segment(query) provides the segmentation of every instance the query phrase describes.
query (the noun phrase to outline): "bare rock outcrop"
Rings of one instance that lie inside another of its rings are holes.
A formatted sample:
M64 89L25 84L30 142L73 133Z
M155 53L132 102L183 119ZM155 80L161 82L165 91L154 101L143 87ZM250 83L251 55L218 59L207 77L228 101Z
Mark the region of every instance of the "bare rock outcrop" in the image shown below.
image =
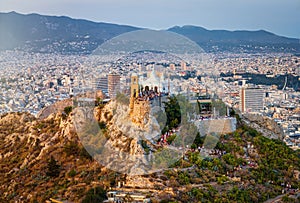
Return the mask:
M263 134L262 135L268 138L273 139L278 139L282 140L283 138L283 132L279 125L273 120L267 117L253 114L246 114L242 116L244 117L244 118L247 122L249 126L255 129L256 129Z

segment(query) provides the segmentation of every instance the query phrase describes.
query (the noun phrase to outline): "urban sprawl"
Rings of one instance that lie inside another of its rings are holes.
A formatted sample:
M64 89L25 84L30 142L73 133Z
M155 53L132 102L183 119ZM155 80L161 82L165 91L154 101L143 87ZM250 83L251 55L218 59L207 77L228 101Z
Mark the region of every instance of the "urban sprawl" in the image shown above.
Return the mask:
M116 90L128 95L129 91L131 74L137 74L140 81L147 81L149 77L159 83L157 88L170 94L178 94L187 95L190 100L208 99L217 97L223 101L227 106L242 114L253 114L267 117L275 121L281 128L284 134L284 140L286 144L295 149L300 148L300 80L299 76L300 70L300 57L284 54L262 54L258 55L244 54L206 54L200 62L186 56L181 58L173 57L158 54L141 56L135 63L130 56L115 61L114 57L66 55L33 53L10 51L2 51L0 55L0 114L11 112L29 112L36 116L41 109L59 101L64 100L93 88L99 89L106 94L108 99L116 96ZM113 78L113 84L109 84L109 77ZM152 62L155 57L156 63Z

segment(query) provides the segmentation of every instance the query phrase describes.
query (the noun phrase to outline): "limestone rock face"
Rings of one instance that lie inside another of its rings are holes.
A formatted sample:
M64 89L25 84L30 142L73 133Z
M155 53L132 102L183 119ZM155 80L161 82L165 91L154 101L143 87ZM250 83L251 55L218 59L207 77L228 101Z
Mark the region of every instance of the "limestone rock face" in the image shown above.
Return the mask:
M41 119L45 119L46 118L52 114L55 114L63 112L64 108L68 106L72 106L73 104L72 99L65 99L67 100L59 101L51 105L46 107L40 111L37 117Z
M126 175L126 184L125 186L133 188L145 188L152 189L159 188L163 188L166 186L162 183L160 182L162 181L158 179L160 178L154 177L149 177L133 176L128 175L127 177Z
M23 113L22 114L16 113L11 113L1 117L0 122L1 127L0 130L0 138L4 140L3 145L5 146L23 144L25 148L38 148L40 153L36 156L32 156L32 154L28 154L20 168L24 168L40 159L49 152L48 150L51 146L56 145L62 145L69 141L73 141L78 140L76 132L74 127L72 121L71 117L65 120L62 119L61 114L51 114L48 118L41 120L36 119L35 117L29 114ZM12 152L8 152L12 155L14 154L13 150ZM8 153L5 153L8 159ZM11 133L12 130L15 133Z
M271 119L267 117L257 115L249 114L244 115L244 116L246 120L250 121L249 124L252 127L256 129L264 135L265 137L273 139L278 139L282 140L283 138L283 133L282 129L278 126L276 122Z
M82 125L78 131L79 136L84 146L90 146L92 155L102 164L113 170L128 174L143 174L148 169L149 163L144 149L142 146L142 140L147 141L152 140L153 144L160 133L160 128L157 122L152 122L156 119L149 114L150 106L145 103L140 103L135 106L133 111L128 105L121 104L116 101L112 101L101 108L100 107L84 111L89 111L88 116L84 116L83 109L80 114L75 112L75 125L77 126ZM80 130L80 129L93 128L92 133L88 133L84 130ZM146 112L147 114L147 119L143 119ZM152 143L148 142L149 147L151 147ZM92 114L94 118L90 119L91 115ZM142 108L146 105L144 109Z
M148 122L149 121L150 107L149 101L145 100L146 101L139 100L132 97L131 96L130 103L130 110L129 114L131 119L134 124L143 129Z
M0 188L1 198L7 198L9 194L30 194L34 195L34 191L31 191L30 187L25 187L24 184L30 184L39 172L40 176L44 176L45 171L50 155L53 155L58 161L64 154L63 150L66 144L70 142L78 143L78 138L72 122L72 114L67 118L63 118L61 114L52 114L44 119L38 119L27 113L9 113L0 117L0 151L1 173ZM13 184L8 184L8 181L14 181L18 184L15 188ZM28 196L28 200L24 199L20 202L28 202L32 196ZM21 196L15 196L20 200ZM43 189L43 187L38 188Z

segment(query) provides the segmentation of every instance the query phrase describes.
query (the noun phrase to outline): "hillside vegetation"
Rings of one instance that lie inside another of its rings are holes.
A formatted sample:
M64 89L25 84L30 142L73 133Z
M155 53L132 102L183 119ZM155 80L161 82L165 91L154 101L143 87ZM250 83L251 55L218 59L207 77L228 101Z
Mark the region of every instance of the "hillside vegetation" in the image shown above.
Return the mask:
M282 201L293 202L300 201L288 195L300 187L299 175L300 167L300 152L291 150L283 142L266 138L253 129L241 124L235 133L222 135L214 151L207 157L203 156L197 149L202 146L205 138L198 135L190 151L186 154L185 158L179 161L167 170L149 175L130 177L109 170L95 162L82 146L77 136L72 120L72 111L68 116L60 114L50 115L47 119L39 120L26 113L12 113L1 116L0 123L0 202L44 202L52 198L77 202L98 202L105 199L105 191L110 187L115 187L119 181L124 181L127 190L135 190L146 189L153 202L262 202L280 195L285 191L287 195L283 196Z

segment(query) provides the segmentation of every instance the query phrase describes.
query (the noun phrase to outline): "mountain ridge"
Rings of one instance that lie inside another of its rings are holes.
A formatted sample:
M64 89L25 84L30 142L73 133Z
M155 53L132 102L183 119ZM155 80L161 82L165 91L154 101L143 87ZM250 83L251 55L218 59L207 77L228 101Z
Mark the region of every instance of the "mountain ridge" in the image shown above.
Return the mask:
M34 13L30 14L20 14L16 12L0 13L0 50L5 50L18 49L35 52L45 52L83 54L89 54L104 42L123 33L142 29L146 29L128 25L124 25L101 22L95 22L83 19L76 19L65 16L54 16L42 15ZM299 39L280 36L265 30L254 30L256 31L240 30L231 31L225 30L209 30L200 26L189 25L175 26L165 30L180 34L190 39L198 44L207 52L223 52L248 53L275 52L300 53L300 46Z
M37 52L82 53L89 53L105 41L123 33L140 29L131 26L127 26L105 23L97 23L81 19L77 20L64 16L46 16L38 14L29 14L25 15L14 12L8 13L0 13L0 49L4 50L11 49L20 48L23 50Z
M197 31L214 33L218 33L235 34L254 34L267 35L270 37L277 37L282 38L286 40L294 43L299 41L300 40L296 38L292 38L284 36L277 35L269 31L263 30L264 29L254 30L234 30L232 31L220 29L221 30L217 29L209 30L203 27L196 26L192 25L185 25L183 26L175 26L168 29L169 31L173 31L175 32L179 30L186 30L184 31L191 29L197 29Z
M294 53L300 51L300 46L299 39L280 36L270 32L263 30L256 30L252 31L238 30L233 31L223 30L208 30L202 27L192 26L176 26L168 29L168 30L185 36L194 41L199 45L205 50L211 52L225 51L234 52L290 52Z
M275 35L281 37L289 39L300 40L300 39L294 37L290 37L282 35L279 35L270 31L263 29L256 29L252 30L242 29L233 30L219 29L206 29L206 28L202 26L192 25L184 25L182 26L176 25L169 28L167 29L181 28L179 29L186 28L192 28L201 29L207 31L220 31L233 32L263 32L269 34Z

